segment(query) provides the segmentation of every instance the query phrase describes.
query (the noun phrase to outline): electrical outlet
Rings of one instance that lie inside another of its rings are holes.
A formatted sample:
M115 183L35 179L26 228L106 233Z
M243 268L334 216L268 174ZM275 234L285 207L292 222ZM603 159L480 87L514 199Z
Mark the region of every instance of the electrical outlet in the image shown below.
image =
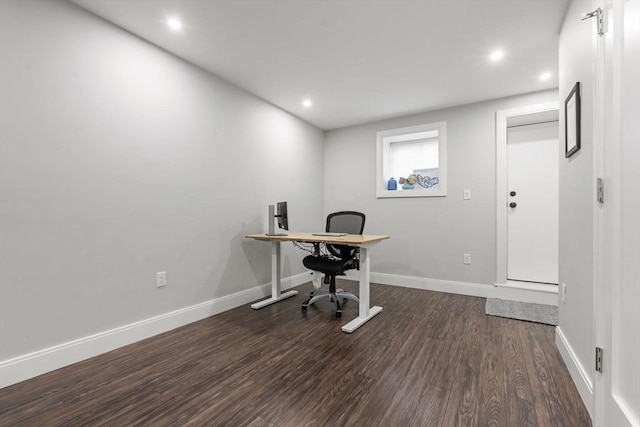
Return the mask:
M463 260L464 264L468 264L467 265L471 264L471 254L465 253L463 256Z
M159 288L166 287L167 282L166 271L161 271L163 272L158 272L156 276L156 287Z
M561 298L563 303L566 303L566 284L562 282L560 290L561 294Z
M469 189L464 189L463 192L463 200L470 200L471 198L471 190Z

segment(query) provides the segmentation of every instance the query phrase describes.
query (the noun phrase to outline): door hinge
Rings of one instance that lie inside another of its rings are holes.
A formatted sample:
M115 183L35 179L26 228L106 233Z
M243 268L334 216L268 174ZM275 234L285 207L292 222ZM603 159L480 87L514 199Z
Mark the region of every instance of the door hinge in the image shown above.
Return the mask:
M603 204L604 202L604 182L603 178L597 178L596 187L596 199L598 203Z
M587 19L594 18L595 16L597 23L597 31L598 35L602 36L605 32L604 23L604 12L602 8L598 8L590 13L583 13L581 17L583 21Z
M603 354L603 349L599 347L595 347L595 370L598 372L602 373L602 368L603 364L602 360Z

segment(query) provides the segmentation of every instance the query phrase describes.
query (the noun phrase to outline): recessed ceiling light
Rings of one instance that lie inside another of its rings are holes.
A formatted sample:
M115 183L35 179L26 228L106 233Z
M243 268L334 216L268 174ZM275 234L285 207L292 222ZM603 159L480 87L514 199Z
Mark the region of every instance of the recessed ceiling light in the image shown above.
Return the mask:
M312 101L309 99L305 99L302 103L302 105L306 108L310 108L312 105Z
M490 55L490 59L492 62L496 62L501 60L504 56L504 52L501 50L494 50Z
M553 75L549 72L543 72L539 77L540 80L543 81L549 80L552 76Z
M180 31L182 28L182 23L178 20L174 18L171 18L167 20L167 24L169 27L171 29L175 31Z

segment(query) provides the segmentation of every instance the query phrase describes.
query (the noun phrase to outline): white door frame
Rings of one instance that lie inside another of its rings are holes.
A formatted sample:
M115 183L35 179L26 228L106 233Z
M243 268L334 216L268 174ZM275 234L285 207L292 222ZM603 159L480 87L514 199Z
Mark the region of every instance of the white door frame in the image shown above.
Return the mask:
M623 336L621 328L632 329L636 324L632 317L619 310L620 302L624 290L638 284L624 280L622 268L636 261L635 253L625 253L622 244L625 239L639 232L637 225L623 224L623 199L632 198L637 194L626 190L639 188L636 180L634 186L622 180L630 178L621 174L621 165L625 152L622 148L622 137L632 139L633 135L623 134L623 120L632 121L623 101L623 91L630 91L625 79L634 79L624 75L623 50L628 48L624 39L625 32L637 31L637 25L625 30L625 3L631 4L630 0L624 2L611 0L594 0L593 5L604 10L605 32L604 36L595 36L594 140L593 181L595 195L595 184L598 177L604 178L605 186L604 204L594 203L594 339L596 346L603 348L603 372L596 372L594 379L594 425L637 426L640 421L640 406L637 391L633 394L628 386L619 388L621 383L634 381L630 375L638 373L625 370L626 365L618 362L622 341L638 340L638 334L634 337ZM626 204L626 209L633 209L634 205ZM637 209L626 214L634 215Z
M553 101L545 103L497 111L496 116L496 235L497 251L496 256L497 264L496 277L497 297L500 298L554 305L558 305L557 294L559 286L528 283L509 283L507 279L507 209L506 211L508 189L507 174L507 120L512 117L527 115L541 112L559 110L559 101Z

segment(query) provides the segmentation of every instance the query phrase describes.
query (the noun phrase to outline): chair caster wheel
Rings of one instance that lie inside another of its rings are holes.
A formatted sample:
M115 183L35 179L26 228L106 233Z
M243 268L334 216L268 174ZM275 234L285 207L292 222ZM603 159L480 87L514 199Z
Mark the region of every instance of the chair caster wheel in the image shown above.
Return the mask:
M336 311L336 317L339 318L341 317L342 313L341 311Z
M302 306L301 311L303 312L301 313L305 313L307 312L307 308L306 306Z

